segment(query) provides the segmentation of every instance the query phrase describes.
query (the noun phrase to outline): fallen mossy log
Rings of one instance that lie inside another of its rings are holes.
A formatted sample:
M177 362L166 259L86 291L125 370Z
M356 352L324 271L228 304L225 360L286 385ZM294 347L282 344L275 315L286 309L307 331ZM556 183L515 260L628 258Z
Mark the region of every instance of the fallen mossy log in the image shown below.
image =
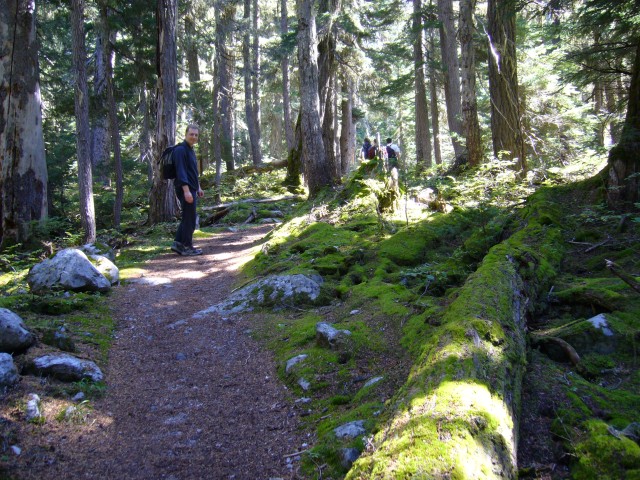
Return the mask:
M287 159L283 160L279 160L268 163L264 163L257 165L247 165L233 170L226 173L226 175L231 176L237 177L257 173L264 173L283 168L287 168Z
M425 341L421 355L415 363L407 381L395 398L393 410L347 475L346 479L430 478L517 479L517 439L522 380L525 372L526 354L525 319L537 296L548 289L563 254L558 222L550 222L550 205L539 202L528 211L527 225L505 241L493 247L475 273L470 276L444 314L442 322ZM545 211L544 223L538 216L538 211Z

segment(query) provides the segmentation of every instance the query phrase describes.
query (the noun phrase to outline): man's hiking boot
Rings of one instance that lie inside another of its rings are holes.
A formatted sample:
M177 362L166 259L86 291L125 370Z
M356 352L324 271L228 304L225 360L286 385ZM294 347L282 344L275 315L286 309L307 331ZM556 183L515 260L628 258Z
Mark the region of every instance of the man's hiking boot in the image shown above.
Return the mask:
M192 246L186 246L180 242L174 241L171 247L171 250L180 255L185 256L195 256L202 255L203 251Z
M185 247L185 249L182 255L187 256L194 256L203 255L203 250L192 247Z
M186 250L185 246L180 242L174 241L171 247L171 250L180 255L183 255Z

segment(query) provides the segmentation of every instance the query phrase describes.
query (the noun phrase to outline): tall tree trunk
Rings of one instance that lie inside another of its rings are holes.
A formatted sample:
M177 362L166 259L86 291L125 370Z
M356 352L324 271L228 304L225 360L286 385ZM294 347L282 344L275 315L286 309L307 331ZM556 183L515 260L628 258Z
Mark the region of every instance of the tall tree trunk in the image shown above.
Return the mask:
M301 179L302 169L302 143L301 120L301 114L299 111L297 118L295 129L295 138L294 142L295 148L290 149L287 158L287 174L282 184L292 193L299 193L302 185Z
M107 101L109 116L109 127L114 158L114 171L116 179L116 194L114 202L114 227L119 229L120 225L123 200L123 175L120 142L120 135L116 104L113 86L113 68L112 64L113 52L111 41L112 33L109 24L109 10L106 2L100 0L100 29L103 39L107 40L101 44L104 50L104 58L108 59L106 66L106 83Z
M340 6L340 0L320 0L319 11L324 14L329 14L324 17L327 24L323 26L324 36L319 40L318 47L319 90L320 100L320 117L322 125L322 136L324 144L327 166L330 171L333 182L338 180L340 165L336 150L336 141L337 135L335 127L336 106L336 34L333 19L333 15Z
M627 112L621 136L620 142L610 151L608 161L608 176L607 189L609 206L624 210L637 211L636 203L640 200L640 39L636 39L637 44L629 90Z
M460 91L460 77L455 25L452 0L438 0L438 16L441 23L440 32L441 44L442 62L444 73L444 85L448 124L454 150L454 154L457 160L464 153L463 138L461 96Z
M216 4L216 34L215 38L216 54L216 69L219 86L215 100L217 104L217 115L215 120L217 124L220 138L221 159L225 162L227 171L235 170L234 135L234 82L235 60L233 52L233 32L236 3L229 3L219 0Z
M435 51L435 43L433 29L431 29L429 33L429 50L431 53L427 55L427 63L429 80L430 98L431 117L432 121L433 141L435 162L438 166L442 164L442 158L440 138L439 121L438 92L438 84L436 74L436 70L433 64L433 60L430 60L431 56Z
M252 0L244 0L244 9L245 31L243 37L243 70L245 101L245 113L250 142L250 145L253 165L259 165L261 161L260 141L258 127L259 123L256 117L255 105L252 91L255 86L252 79L254 65L252 59L251 51L253 43L251 36L251 30L250 25Z
M423 37L422 4L421 0L414 0L413 5L413 30L415 37L413 49L414 54L415 82L415 116L416 168L418 172L422 171L432 166L432 150L430 134L429 116L426 93L425 70L425 66L423 48Z
M157 72L156 103L156 133L154 153L154 158L159 158L164 149L175 143L177 108L177 68L176 43L177 0L158 0L157 17L157 56L156 60ZM163 180L158 162L154 162L154 179L150 195L149 222L153 224L174 220L178 209L172 180Z
M0 0L0 49L3 53L0 57L0 100L0 212L2 216L0 226L0 248L12 243L22 242L28 238L30 224L34 221L39 222L47 218L48 210L47 171L42 124L41 102L39 82L38 45L36 34L35 0Z
M494 155L498 158L514 161L514 169L521 178L526 170L526 165L523 134L521 125L520 106L518 95L517 61L516 52L516 7L515 0L488 0L489 78L491 106L491 121Z
M294 128L292 120L290 93L289 68L289 59L287 54L283 54L281 61L283 92L283 108L284 124L287 146L287 150L290 151L295 147ZM281 0L281 16L280 21L281 35L284 37L288 32L288 19L287 0Z
M253 0L252 21L253 44L252 53L252 104L254 127L256 134L256 144L254 158L254 164L258 164L262 163L261 140L262 140L261 123L261 91L260 87L261 71L260 64L261 60L260 39L260 17L259 4L258 0Z
M297 0L298 26L298 48L300 83L301 128L302 144L302 157L305 175L311 197L315 196L323 188L332 184L332 178L329 170L322 136L320 110L320 105L318 75L318 56L316 32L315 12L313 10L313 0Z
M354 162L355 156L355 146L356 134L355 123L353 119L353 101L354 81L350 78L343 78L342 85L341 115L342 119L340 141L341 167L341 172L343 176L348 173Z
M110 153L109 142L109 118L107 92L107 69L108 63L112 60L111 57L106 57L107 52L105 46L110 41L103 28L99 28L98 34L96 37L96 45L94 57L93 105L90 146L91 150L91 160L94 174L99 182L106 186L110 183L109 166L109 157Z
M74 74L75 78L75 106L77 145L77 155L79 190L80 216L84 234L84 243L93 243L96 239L96 226L93 193L91 162L90 154L88 89L86 71L86 56L84 22L84 0L71 0L71 24Z
M473 18L476 4L476 0L460 0L460 35L462 67L462 102L463 124L466 141L467 160L470 166L478 166L482 160L482 144L477 109L475 69L475 54L473 38L474 26Z
M616 117L612 115L618 110L616 105L617 103L615 88L612 81L605 83L604 90L605 88L605 95L607 111L612 118ZM609 124L609 128L610 140L613 145L619 142L619 129L617 123L614 121L610 120Z
M149 94L146 83L143 83L140 89L140 104L139 109L142 114L142 123L139 140L140 160L141 161L147 164L147 177L149 186L153 184L153 153L151 129L151 112L149 98L148 100Z
M213 104L212 104L214 123L211 134L212 142L212 151L215 162L215 168L216 170L214 182L215 190L215 202L220 204L222 200L221 193L222 163L222 154L221 141L220 124L219 111L220 83L219 78L215 73L217 73L217 66L214 75L215 78L213 91Z

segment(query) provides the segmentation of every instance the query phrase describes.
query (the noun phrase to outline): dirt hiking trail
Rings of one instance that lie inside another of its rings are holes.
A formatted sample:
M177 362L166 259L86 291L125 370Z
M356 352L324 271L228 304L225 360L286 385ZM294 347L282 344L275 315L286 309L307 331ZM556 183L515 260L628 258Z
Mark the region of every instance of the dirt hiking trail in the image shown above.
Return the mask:
M200 257L183 257L167 252L144 265L145 275L114 289L110 298L117 327L108 365L105 370L108 389L105 398L93 401L94 409L87 424L67 427L67 431L52 432L56 444L32 464L28 472L18 472L20 478L70 479L290 479L299 478L297 457L290 455L307 447L292 400L278 378L274 361L248 334L252 326L243 316L192 318L193 313L220 302L231 292L240 266L252 257L270 227L259 227L248 230L219 233L195 243L204 251Z

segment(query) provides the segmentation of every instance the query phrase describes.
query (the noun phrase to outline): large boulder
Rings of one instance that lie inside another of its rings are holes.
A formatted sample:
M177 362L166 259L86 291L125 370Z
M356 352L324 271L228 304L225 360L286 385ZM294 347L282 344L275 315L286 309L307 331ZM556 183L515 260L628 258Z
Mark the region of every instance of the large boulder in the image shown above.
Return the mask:
M63 381L79 381L86 379L96 382L103 380L103 374L97 365L92 361L81 359L65 353L60 355L47 355L35 358L27 367L27 372L43 376L51 376Z
M19 377L18 371L13 361L12 356L7 353L0 353L0 393L5 391L19 381Z
M110 281L111 285L117 285L119 282L119 269L111 260L104 256L96 255L88 255L88 257L92 263L101 274Z
M227 315L235 313L251 311L256 308L263 307L271 307L277 309L287 308L292 306L316 301L321 293L322 278L318 275L308 276L300 274L267 277L251 284L235 292L222 302L194 314L194 318L201 318L211 314Z
M0 308L0 352L15 353L25 350L31 346L35 340L35 336L26 327L22 319L16 314L10 310L4 308Z
M53 290L92 291L104 292L110 289L111 283L91 262L85 254L78 249L69 248L60 251L53 257L33 266L28 275L28 283L33 293L43 293Z

